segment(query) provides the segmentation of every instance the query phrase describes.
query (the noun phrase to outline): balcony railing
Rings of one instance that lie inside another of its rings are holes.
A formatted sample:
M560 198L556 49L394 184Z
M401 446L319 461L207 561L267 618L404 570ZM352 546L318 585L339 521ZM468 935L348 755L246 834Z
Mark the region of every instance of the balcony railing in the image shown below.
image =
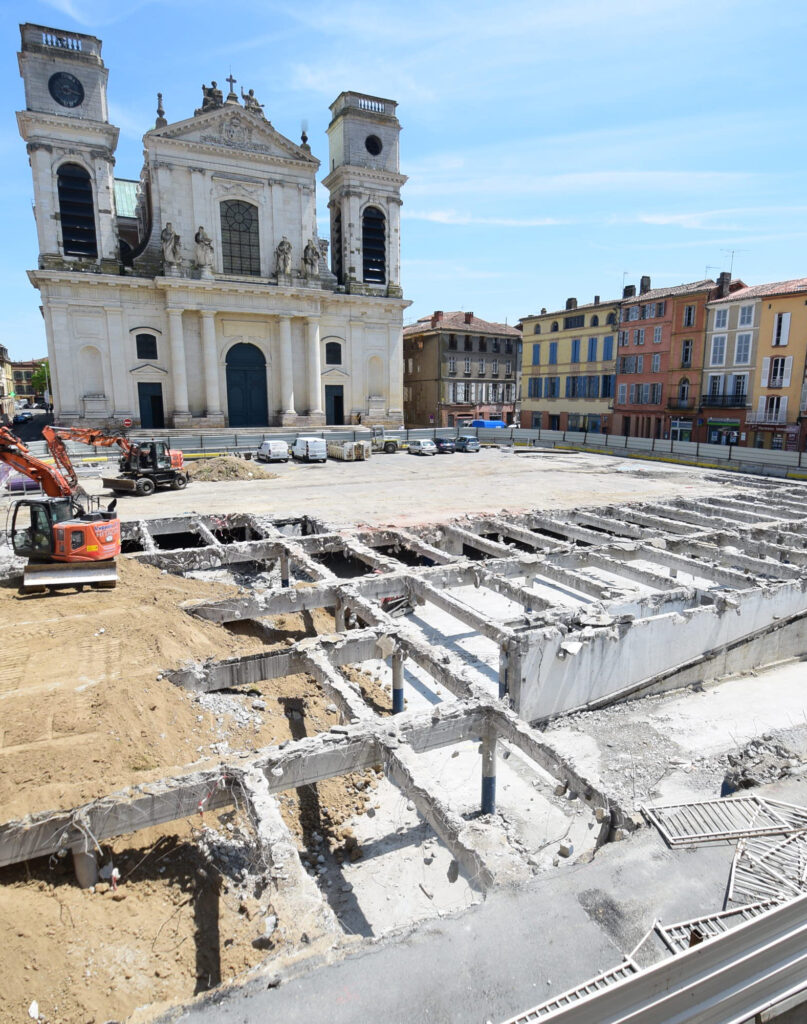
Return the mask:
M668 400L668 409L691 410L694 408L694 398L673 397Z
M781 376L774 377L770 377L767 386L770 388L780 388L784 386L784 378Z
M784 425L788 423L786 413L781 412L749 413L746 418L746 422L750 425Z
M744 392L743 394L725 395L718 395L704 394L701 399L701 404L703 407L716 408L744 408L748 407L748 396Z

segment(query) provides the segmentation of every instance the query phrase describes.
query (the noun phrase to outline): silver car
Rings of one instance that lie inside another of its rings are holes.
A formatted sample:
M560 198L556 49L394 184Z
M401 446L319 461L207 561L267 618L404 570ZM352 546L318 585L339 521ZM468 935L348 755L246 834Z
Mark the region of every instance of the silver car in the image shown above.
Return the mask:
M409 453L416 455L437 455L437 449L433 441L428 438L423 440L414 440L409 442Z

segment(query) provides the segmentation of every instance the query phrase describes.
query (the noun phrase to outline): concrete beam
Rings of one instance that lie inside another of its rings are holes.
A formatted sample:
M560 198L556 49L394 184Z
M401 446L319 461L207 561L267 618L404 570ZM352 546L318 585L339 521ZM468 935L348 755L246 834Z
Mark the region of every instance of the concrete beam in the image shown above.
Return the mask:
M513 554L512 548L487 539L467 529L454 525L446 525L443 529L447 536L455 539L456 543L474 548L485 554L498 557L507 557Z
M442 610L475 629L483 635L497 643L501 644L512 634L512 630L503 625L496 624L486 619L484 615L445 592L437 589L423 578L419 578L412 581L412 587L418 597L433 604Z

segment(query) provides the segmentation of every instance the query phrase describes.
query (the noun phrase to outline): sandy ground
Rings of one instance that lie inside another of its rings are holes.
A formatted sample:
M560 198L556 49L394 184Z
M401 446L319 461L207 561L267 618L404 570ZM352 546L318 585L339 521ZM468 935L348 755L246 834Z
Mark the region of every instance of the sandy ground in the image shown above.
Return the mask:
M160 491L148 498L120 497L117 510L122 519L177 515L191 511L217 515L234 511L289 515L310 515L338 523L413 523L425 520L446 520L472 512L518 511L535 507L555 509L719 492L723 488L737 486L737 479L726 475L726 483L717 482L720 474L695 468L588 454L516 455L507 449L484 449L476 454L458 453L419 458L403 452L392 455L376 455L367 462L314 464L294 463L271 465L277 479L193 483L183 491ZM81 477L88 493L103 494L99 477Z

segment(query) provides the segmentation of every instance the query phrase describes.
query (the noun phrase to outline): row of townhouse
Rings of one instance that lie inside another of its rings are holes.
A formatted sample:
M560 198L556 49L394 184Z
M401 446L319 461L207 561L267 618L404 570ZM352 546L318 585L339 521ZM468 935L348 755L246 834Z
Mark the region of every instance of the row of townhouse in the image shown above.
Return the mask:
M523 340L521 426L611 433L661 439L694 440L784 449L804 448L805 372L807 357L807 278L750 287L724 273L715 281L707 279L667 288L651 289L650 277L642 277L638 295L635 286L626 286L621 299L578 306L576 299L568 299L564 310L522 317Z

